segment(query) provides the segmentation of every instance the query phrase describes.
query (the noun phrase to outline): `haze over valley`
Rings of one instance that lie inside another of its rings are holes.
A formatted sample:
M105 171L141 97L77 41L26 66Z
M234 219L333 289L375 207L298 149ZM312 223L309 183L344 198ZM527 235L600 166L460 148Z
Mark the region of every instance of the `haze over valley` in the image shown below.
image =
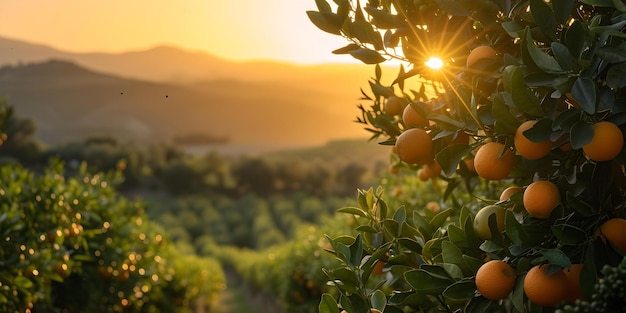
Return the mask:
M0 37L0 95L8 96L8 104L14 107L19 115L33 119L38 127L37 135L45 144L54 145L91 136L111 136L123 141L145 143L171 140L176 137L197 134L215 138L227 138L228 146L235 150L261 151L318 145L334 140L349 138L367 138L367 133L354 121L359 112L356 106L359 102L359 88L367 86L366 78L373 75L373 68L361 65L335 64L306 66L275 62L233 62L215 57L204 52L188 51L169 46L161 46L146 50L117 54L95 53L71 53L45 46Z

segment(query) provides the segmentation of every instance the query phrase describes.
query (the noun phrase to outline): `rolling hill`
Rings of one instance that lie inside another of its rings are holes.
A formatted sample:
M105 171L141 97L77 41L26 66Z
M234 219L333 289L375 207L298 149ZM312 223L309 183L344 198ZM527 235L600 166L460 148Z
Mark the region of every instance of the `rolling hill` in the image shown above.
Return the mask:
M15 66L6 66L0 69L0 94L8 96L10 105L14 106L19 115L32 118L38 126L38 136L43 142L52 145L96 135L108 135L124 140L142 143L146 142L166 141L177 135L192 133L201 133L228 138L231 145L246 145L252 149L271 149L317 145L332 140L367 136L361 127L351 121L357 112L351 96L338 97L335 93L295 82L290 83L227 81L209 81L185 85L151 82L118 77L89 70L67 61L53 60L44 62Z
M10 105L14 106L18 114L34 119L39 129L38 135L45 143L53 145L94 135L110 135L126 141L149 142L168 140L176 136L196 134L228 138L230 150L269 150L317 145L333 140L368 136L361 126L353 122L359 112L356 106L359 102L360 88L368 89L366 80L373 75L373 67L353 64L298 65L278 62L232 62L201 51L191 51L169 46L160 46L145 50L114 54L108 53L70 53L51 47L0 37L0 96L8 96ZM395 70L383 77L391 80Z

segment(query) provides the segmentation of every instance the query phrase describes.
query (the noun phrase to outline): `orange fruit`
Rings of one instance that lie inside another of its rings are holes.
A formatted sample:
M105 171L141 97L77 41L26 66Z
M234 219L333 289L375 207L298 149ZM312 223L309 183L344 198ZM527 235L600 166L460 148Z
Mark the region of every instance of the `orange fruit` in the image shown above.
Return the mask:
M581 289L580 280L580 276L583 264L572 264L571 268L564 268L563 270L568 280L569 291L566 294L565 300L569 302L573 302L578 299L584 299L584 297Z
M505 145L497 142L489 142L479 147L474 158L474 167L477 174L484 179L493 180L498 180L506 178L513 168L515 162L515 158L513 152L505 147Z
M538 218L549 218L552 212L561 201L560 193L558 187L552 182L544 180L532 182L525 190L523 196L523 202L525 210L532 216Z
M399 167L394 165L391 165L389 168L389 172L394 175L399 173Z
M624 137L619 127L612 123L606 121L602 121L593 125L594 133L592 140L587 144L583 146L583 152L588 158L594 161L608 161L613 159L621 152L624 142Z
M505 224L505 210L503 207L496 205L488 205L477 212L477 213L474 219L473 228L476 235L481 239L486 240L490 240L492 236L491 233L488 222L490 216L495 214L496 218L496 222L498 231L501 232L504 230Z
M398 115L402 113L404 109L405 103L403 99L395 96L389 96L391 97L387 98L384 104L384 109L385 113L391 116L393 116Z
M626 254L626 220L621 218L612 218L605 222L599 227L600 233L603 238L607 240L616 248L623 253Z
M492 300L499 300L505 298L513 289L515 285L516 275L514 270L510 265L503 261L499 260L492 260L483 264L478 270L475 277L475 281L477 289L485 298Z
M426 164L423 168L429 178L434 178L438 177L441 173L442 169L438 162L436 160L432 160L430 163Z
M423 168L420 168L417 172L418 177L421 181L425 182L429 180L430 178L427 171Z
M515 186L511 186L502 191L499 200L502 201L508 200L514 194L519 192L523 192L523 187Z
M440 207L439 203L438 203L434 201L430 201L426 204L426 208L431 211L435 213L438 213L440 211Z
M467 68L471 68L480 60L486 59L497 60L497 54L496 50L489 46L478 46L471 51L468 56L466 60L466 64Z
M417 128L412 128L406 130L397 137L395 145L397 154L400 159L406 163L422 165L429 163L434 159L434 149L431 137L429 135L425 130Z
M383 270L385 263L386 262L378 260L374 266L372 272L373 275L380 275L384 274Z
M523 133L525 131L531 128L536 124L537 120L530 120L521 124L517 129L514 136L514 144L517 151L521 156L527 159L531 160L535 160L540 159L544 157L549 153L552 148L552 144L550 140L539 142L534 142L527 138Z
M529 270L525 277L523 286L525 294L530 301L541 306L555 306L564 300L569 290L569 282L564 272L562 271L557 271L548 276L546 271L549 267L546 265L537 265Z
M474 158L465 158L467 159L463 159L463 161L467 169L471 172L475 172Z
M502 191L502 192L499 198L499 201L505 201L509 200L512 195L521 192L523 192L523 187L515 186L511 186ZM505 208L508 209L512 209L514 205L510 205L512 206Z
M429 122L426 118L422 116L410 105L406 105L403 110L402 117L403 121L407 128L424 127L428 126Z

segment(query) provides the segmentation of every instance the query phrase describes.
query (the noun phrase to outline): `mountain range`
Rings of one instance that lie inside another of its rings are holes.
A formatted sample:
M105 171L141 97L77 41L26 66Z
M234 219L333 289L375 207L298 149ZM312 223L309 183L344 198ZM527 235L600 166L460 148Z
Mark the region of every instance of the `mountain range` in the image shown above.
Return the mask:
M318 145L333 140L348 138L367 138L367 133L354 120L360 113L356 107L359 102L360 88L367 90L367 79L373 75L373 67L353 64L302 65L274 62L234 62L218 58L204 52L190 51L168 46L118 54L96 53L72 53L45 46L0 37L0 95L5 95L18 114L33 119L39 130L36 136L49 146L96 135L112 136L118 139L140 143L166 141L177 136L199 134L228 139L228 145L260 150Z

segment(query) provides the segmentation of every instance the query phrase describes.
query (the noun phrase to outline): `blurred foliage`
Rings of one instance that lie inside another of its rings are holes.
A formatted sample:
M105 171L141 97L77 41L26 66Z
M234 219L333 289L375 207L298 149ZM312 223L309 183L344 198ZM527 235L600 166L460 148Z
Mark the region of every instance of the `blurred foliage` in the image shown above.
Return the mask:
M112 186L122 179L121 172L89 174L83 162L75 177L66 175L62 162L53 162L39 173L35 173L15 164L0 166L0 227L3 239L0 243L0 258L3 269L0 275L0 309L5 312L185 312L199 301L208 308L212 305L215 297L224 287L224 278L220 265L214 259L184 256L170 243L162 228L147 218L142 203L129 201L117 193Z

